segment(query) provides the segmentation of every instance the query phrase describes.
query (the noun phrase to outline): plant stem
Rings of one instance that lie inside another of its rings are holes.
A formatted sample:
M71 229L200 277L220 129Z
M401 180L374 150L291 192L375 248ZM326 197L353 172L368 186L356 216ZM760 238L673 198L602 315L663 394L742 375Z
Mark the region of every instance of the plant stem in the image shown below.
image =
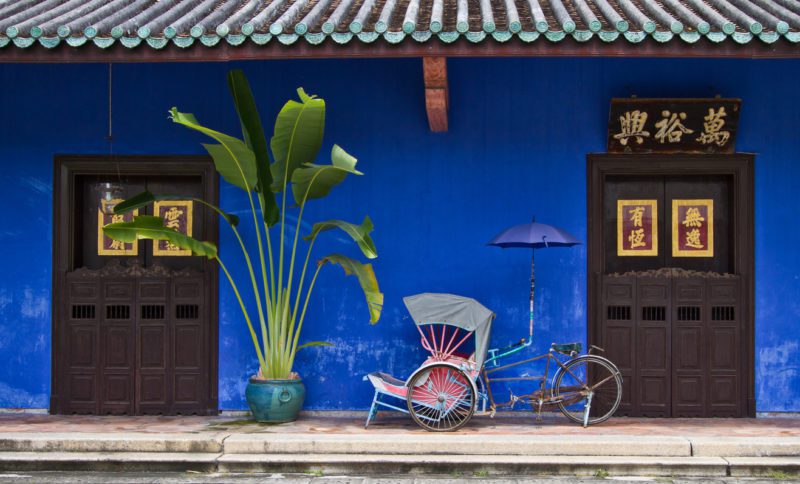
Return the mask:
M294 334L299 334L299 330L295 328L295 324L300 300L305 277L307 272L307 268L315 241L316 241L316 235L310 241L303 267L301 273L301 277L298 286L294 307L292 313L292 321L291 332L288 339L293 341Z
M231 275L226 267L219 257L216 257L217 262L223 270L230 283L239 303L255 346L262 373L266 375L267 368L265 360L261 350L260 345L248 313L237 287Z
M267 347L270 346L269 336L266 331L265 318L260 295L256 278L249 254L239 233L235 226L231 225L231 227L239 243L246 261L251 280L251 282L259 314L260 325L262 330L262 340L265 347L265 353ZM265 295L267 298L267 303L269 303L269 298Z
M300 332L302 328L305 316L312 292L319 272L324 263L320 262L309 285L306 296L302 312L300 318L297 323L297 328L292 345L292 350L290 354L290 368L293 366L293 362L296 355L296 350L299 339Z

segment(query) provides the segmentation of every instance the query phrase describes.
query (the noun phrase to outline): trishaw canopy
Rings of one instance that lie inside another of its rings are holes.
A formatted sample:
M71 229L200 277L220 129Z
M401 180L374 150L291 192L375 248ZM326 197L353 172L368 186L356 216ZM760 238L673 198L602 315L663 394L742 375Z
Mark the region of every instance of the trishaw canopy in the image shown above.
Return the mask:
M496 314L471 298L449 294L435 293L423 293L417 295L404 297L404 302L416 325L447 324L467 331L474 332L475 344L475 358L479 368L483 366L488 348L492 324Z

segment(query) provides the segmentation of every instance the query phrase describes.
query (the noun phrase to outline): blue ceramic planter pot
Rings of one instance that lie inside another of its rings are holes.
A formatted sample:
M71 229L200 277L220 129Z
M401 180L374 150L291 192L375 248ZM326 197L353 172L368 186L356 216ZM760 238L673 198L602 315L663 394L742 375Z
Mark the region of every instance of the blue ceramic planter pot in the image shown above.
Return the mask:
M264 423L277 423L288 422L296 420L305 398L305 387L301 379L283 380L258 380L250 378L246 391L246 400L255 420Z

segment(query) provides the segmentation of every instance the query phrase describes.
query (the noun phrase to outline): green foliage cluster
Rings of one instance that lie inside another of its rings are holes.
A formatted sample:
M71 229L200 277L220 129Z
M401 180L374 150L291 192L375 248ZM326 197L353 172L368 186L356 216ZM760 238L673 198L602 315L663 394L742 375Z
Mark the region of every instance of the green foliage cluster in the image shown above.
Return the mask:
M355 169L357 160L336 144L332 147L330 164L315 164L323 139L326 108L325 101L298 89L299 100L288 100L279 113L268 145L249 84L241 70L228 73L228 84L242 128L242 139L213 130L200 124L193 114L170 109L170 117L173 122L204 134L217 142L203 145L213 159L217 171L224 180L246 192L254 225L256 253L251 254L237 228L240 219L203 200L192 199L218 213L233 230L245 260L257 310L254 319L242 299L239 286L221 259L215 244L198 240L166 227L162 218L145 215L136 216L133 221L109 224L104 227L105 234L115 240L132 243L140 239L165 240L196 255L216 260L233 288L252 338L262 377L268 379L290 379L297 351L306 347L331 345L327 342L315 341L300 344L300 336L312 292L321 268L327 263L341 266L347 275L356 275L365 296L372 325L378 321L384 301L372 266L341 254L329 254L319 259L314 270L309 264L314 244L320 234L332 230L341 230L354 241L367 259L377 258L377 251L371 236L373 225L368 215L359 225L336 219L316 223L304 238L307 254L299 271L298 245L304 210L309 201L325 197L349 175L363 175ZM115 213L123 213L146 206L158 200L186 199L185 196L155 194L145 191L115 206ZM287 235L287 211L297 211L294 235L290 245Z

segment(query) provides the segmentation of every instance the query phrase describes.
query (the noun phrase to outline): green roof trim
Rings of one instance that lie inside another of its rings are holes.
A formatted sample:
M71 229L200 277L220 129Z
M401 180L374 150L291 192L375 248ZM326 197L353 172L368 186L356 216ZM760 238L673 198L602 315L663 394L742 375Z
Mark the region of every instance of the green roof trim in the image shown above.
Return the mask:
M579 42L624 42L638 44L650 39L661 44L676 42L693 44L704 38L714 43L731 42L738 45L760 42L770 44L784 40L793 44L800 43L800 2L784 0L759 0L752 2L720 0L618 0L613 3L603 0L593 0L597 9L589 9L586 0L573 0L575 9L566 9L562 1L527 0L531 10L521 11L513 0L480 0L477 4L464 0L446 4L441 0L388 0L378 9L375 0L342 0L336 4L331 0L214 0L174 4L156 0L137 0L118 10L109 8L68 10L75 0L49 0L55 2L53 9L44 12L32 2L0 20L0 49L27 48L37 44L49 50L65 44L71 48L94 48L107 49L117 43L126 48L164 49L171 44L183 49L196 45L211 48L224 40L232 47L251 42L259 46L274 42L289 46L302 40L309 45L361 43L370 44L380 39L390 44L438 42L451 43L463 38L472 43L521 41L558 43L569 37ZM420 12L433 10L429 20ZM552 6L547 11L540 7L545 4Z

